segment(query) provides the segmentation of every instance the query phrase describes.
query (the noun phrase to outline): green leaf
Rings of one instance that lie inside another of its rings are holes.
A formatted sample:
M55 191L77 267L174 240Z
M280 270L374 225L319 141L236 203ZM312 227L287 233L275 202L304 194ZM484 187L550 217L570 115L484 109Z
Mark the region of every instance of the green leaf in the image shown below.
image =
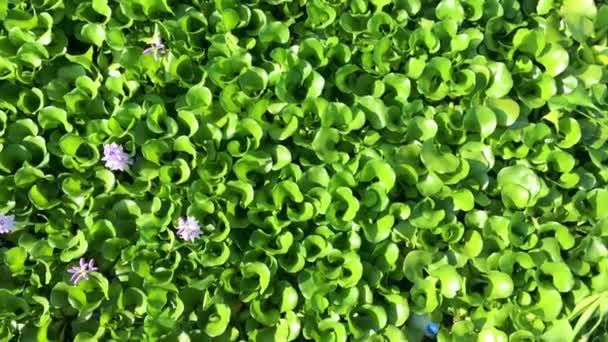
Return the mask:
M393 215L388 215L377 219L375 223L371 224L367 223L363 224L363 230L366 240L372 243L378 243L388 238L391 232L395 219Z
M536 10L539 15L544 15L548 13L553 7L553 4L554 0L539 0L536 6Z
M575 339L575 335L571 326L567 320L563 319L556 321L552 323L548 329L546 330L542 336L543 339L547 341L569 341Z
M541 179L530 169L522 165L516 165L501 169L497 176L497 181L503 192L501 192L503 203L508 206L512 205L518 208L524 208L529 206L535 202L537 198L543 194L544 185Z
M483 106L476 106L467 111L464 118L464 123L467 128L475 132L479 132L482 139L486 138L493 133L496 127L497 121L496 116L492 110L487 107Z
M375 178L377 178L387 192L391 190L394 186L396 177L395 173L389 164L383 161L379 160L371 160L365 164L359 175L359 180L362 182L368 182Z
M535 57L539 55L543 50L546 44L543 33L537 30L531 30L523 28L519 28L515 33L513 39L513 43L514 47L522 52L526 53L530 56Z
M17 101L17 107L26 113L31 114L29 113L34 113L40 110L44 105L44 95L40 89L36 88L32 88L21 92Z
M366 118L374 129L381 129L385 127L387 123L387 109L382 101L371 96L365 96L357 99L358 109L362 110L365 114Z
M4 255L5 261L9 268L12 274L16 274L22 272L25 268L25 262L27 258L27 252L24 248L20 247L14 247L6 251Z
M208 322L205 326L205 332L208 336L212 337L216 337L222 335L227 328L230 321L230 315L231 311L228 305L224 304L215 304L212 308L212 313L209 314Z
M60 260L64 262L68 262L75 259L79 258L84 255L87 249L88 245L86 240L82 231L78 231L76 235L71 239L70 239L65 248L62 248L63 250L60 255Z
M353 195L351 190L346 187L340 187L335 190L335 194L333 195L334 201L330 205L326 214L331 224L340 229L345 229L346 227L350 227L350 223L355 217L360 207L359 201Z
M513 292L514 286L513 281L509 275L505 273L496 271L490 271L487 275L489 284L486 293L489 299L496 299L507 298L511 296Z
M60 205L61 201L58 197L58 191L55 189L53 184L49 182L36 184L29 189L28 196L29 200L31 201L33 205L40 209L49 209L54 207Z
M450 19L458 22L463 20L465 16L465 11L458 0L442 0L437 6L435 10L438 19L444 21L442 20Z
M433 172L429 172L423 179L416 184L416 187L420 193L422 195L426 197L434 195L439 193L443 188L444 184L441 179L437 174Z
M461 277L453 266L448 265L444 265L430 272L430 275L439 279L441 288L441 293L444 297L449 298L454 298L458 293L461 289L461 285L463 281Z
M42 109L38 112L38 122L43 129L47 130L56 128L60 125L62 125L66 132L70 132L73 130L73 126L69 123L67 113L65 110L53 106L49 106Z
M408 137L418 140L423 141L423 142L436 136L438 129L437 123L433 120L424 118L419 116L415 116L411 123L412 126L408 127Z
M82 28L80 33L86 42L90 42L99 47L102 45L106 38L106 33L102 25L95 23L86 23Z
M240 293L240 297L243 301L247 302L259 296L265 292L269 285L271 276L270 271L265 264L258 262L253 262L241 266L240 271L243 277L241 290Z
M551 44L549 50L547 51L538 58L538 61L545 67L545 71L550 75L555 77L563 72L567 67L570 61L568 52L564 48L557 44Z
M420 312L429 313L433 311L438 307L439 303L439 299L436 292L436 281L427 277L426 279L417 281L414 286L410 291L412 302L413 308L415 312Z
M588 0L576 1L574 0L564 0L560 9L560 12L565 15L575 15L584 16L592 18L596 17L597 9L593 0Z
M573 146L578 142L579 142L582 136L582 132L579 123L575 119L571 118L563 118L559 120L558 129L561 138L559 142L559 147L564 148L569 148Z
M445 210L441 209L435 210L436 204L431 198L427 198L420 202L414 207L410 220L411 224L415 227L423 229L430 229L436 226L444 219L445 215Z
M108 19L110 18L111 14L111 9L108 5L107 0L92 0L92 7L94 11L104 16Z
M483 341L489 341L504 342L508 341L508 338L506 334L502 331L493 327L488 327L481 330L478 335L478 340Z
M437 173L442 174L451 173L457 170L460 164L459 158L448 152L447 153L437 150L434 143L430 140L426 140L422 146L421 157L422 162L431 170Z
M109 283L107 279L104 276L97 272L92 272L91 274L90 272L91 282L93 283L100 289L106 299L109 299Z
M453 200L455 208L461 210L465 211L469 211L474 208L475 200L474 196L470 190L466 189L462 189L452 193L451 196Z
M365 304L352 311L348 318L348 324L350 333L352 333L355 338L362 336L366 332L370 330L375 331L379 331L385 327L387 323L387 318L385 310L382 307Z
M171 148L167 141L163 140L159 140L153 139L155 140L150 140L145 143L142 147L142 153L145 158L150 161L158 165L159 165L163 154L170 152Z
M280 44L288 43L290 37L290 33L288 27L284 24L280 22L270 22L263 27L259 35L261 42L266 43L276 42Z
M19 187L25 188L32 185L34 183L39 179L51 180L53 176L46 175L40 170L36 168L32 167L28 165L25 165L15 172L14 181L16 186Z
M493 111L496 116L496 120L498 125L505 126L510 126L517 121L520 114L520 108L519 104L515 101L509 98L504 98L500 99L494 98L488 98L486 101L486 105Z
M0 289L0 309L2 312L11 313L7 316L12 317L19 319L23 316L27 315L29 310L29 306L24 299L14 295L6 289Z
M211 93L208 88L204 87L205 86L199 84L189 89L186 95L186 103L188 104L188 108L192 110L200 110L201 108L205 108L210 106L212 102L212 97Z
M541 267L541 271L552 276L554 285L558 291L563 292L569 292L572 288L574 284L574 279L568 267L565 263L550 262L544 263Z
M504 63L489 63L488 66L493 76L493 81L490 87L486 91L486 95L490 97L500 98L508 94L513 86L513 82L511 74Z
M449 59L442 57L433 57L424 67L424 69L417 82L418 91L423 94L431 100L435 101L443 99L448 94L449 90L448 81L452 80L451 71L452 65Z

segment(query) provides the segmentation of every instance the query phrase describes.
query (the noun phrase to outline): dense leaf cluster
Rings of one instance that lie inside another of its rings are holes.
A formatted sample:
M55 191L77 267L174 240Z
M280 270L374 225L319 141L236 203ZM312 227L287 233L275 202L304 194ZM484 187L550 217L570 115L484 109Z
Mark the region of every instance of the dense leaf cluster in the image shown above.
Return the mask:
M439 341L570 341L581 336L607 338L608 299L608 2L587 0L53 0L0 0L0 215L0 341L243 341L405 341L409 312L427 314L442 324ZM113 143L119 160L110 168L103 147ZM199 228L186 242L176 230L182 217L180 230Z

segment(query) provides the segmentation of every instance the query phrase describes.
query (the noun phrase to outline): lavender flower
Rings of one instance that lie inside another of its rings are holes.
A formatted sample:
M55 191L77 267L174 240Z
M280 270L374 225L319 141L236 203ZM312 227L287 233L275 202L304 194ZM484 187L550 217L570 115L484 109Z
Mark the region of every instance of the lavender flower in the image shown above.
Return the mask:
M177 234L184 240L189 241L193 241L199 237L202 233L198 221L194 217L188 216L185 218L182 217L178 219L178 227Z
M127 169L132 162L130 157L125 151L124 153L123 147L115 143L109 144L104 144L104 156L102 159L105 163L106 167L114 171L123 171Z
M155 60L158 60L159 56L165 54L166 52L165 46L162 41L160 37L156 36L154 41L151 45L151 46L147 48L142 52L145 54L153 54Z
M86 262L85 258L80 258L80 266L75 266L69 269L68 268L68 272L73 274L70 280L75 284L73 285L78 285L82 279L88 280L89 278L88 272L93 272L99 270L94 264L94 260L90 259L88 263Z
M13 215L8 215L0 214L0 234L2 234L9 233L13 231L15 227L15 216Z

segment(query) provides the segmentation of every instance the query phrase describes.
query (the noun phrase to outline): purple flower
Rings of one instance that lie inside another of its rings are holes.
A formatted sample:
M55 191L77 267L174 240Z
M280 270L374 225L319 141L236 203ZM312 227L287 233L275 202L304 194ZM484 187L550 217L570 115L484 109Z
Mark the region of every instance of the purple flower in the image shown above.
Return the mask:
M198 221L194 217L188 216L184 218L182 217L178 219L178 227L177 234L184 240L189 241L193 241L199 237L202 233Z
M151 45L151 46L147 48L142 52L145 54L153 54L155 60L158 60L159 56L165 54L166 52L165 46L162 41L160 37L156 37L154 41Z
M0 234L2 234L9 233L13 231L15 227L15 216L13 215L8 215L0 214Z
M123 147L115 143L109 144L104 144L104 156L102 159L105 163L106 167L114 171L123 171L128 168L132 161L129 155L125 151L124 153Z
M68 272L73 274L70 280L75 284L73 285L78 285L82 279L89 280L89 276L88 273L97 271L98 269L94 264L94 260L90 259L88 263L86 262L85 258L80 258L80 265L72 267L73 268L68 269Z

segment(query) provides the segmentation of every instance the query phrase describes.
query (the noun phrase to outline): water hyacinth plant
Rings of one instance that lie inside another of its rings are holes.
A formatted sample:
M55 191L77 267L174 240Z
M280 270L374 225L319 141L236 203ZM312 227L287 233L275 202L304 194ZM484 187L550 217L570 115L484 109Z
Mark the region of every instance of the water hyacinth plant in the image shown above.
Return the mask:
M419 341L423 336L440 341L608 341L608 0L300 0L228 1L192 0L13 0L0 2L0 318L0 341L338 341Z

